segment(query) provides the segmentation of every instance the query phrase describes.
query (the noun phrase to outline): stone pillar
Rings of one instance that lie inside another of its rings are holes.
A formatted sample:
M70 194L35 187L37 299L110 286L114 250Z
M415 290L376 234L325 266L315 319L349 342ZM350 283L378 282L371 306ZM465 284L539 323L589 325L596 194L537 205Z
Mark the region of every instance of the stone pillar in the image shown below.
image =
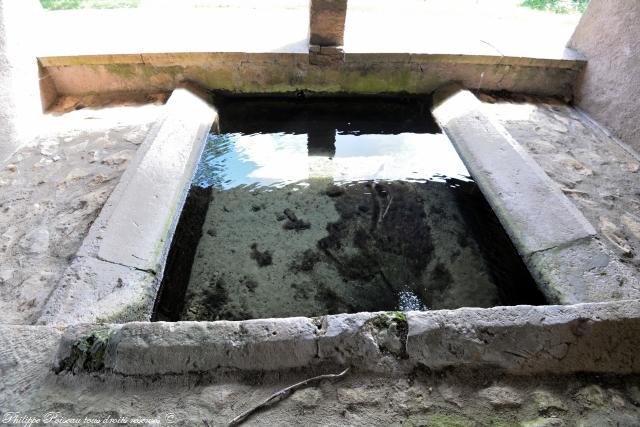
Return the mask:
M336 128L316 127L318 128L309 128L307 136L307 144L309 156L317 156L334 157L336 150Z
M574 96L576 104L623 141L640 152L640 0L591 0L589 5L569 43L569 47L574 48L586 56L588 63L584 73L576 84Z
M310 35L309 60L311 65L338 65L342 63L344 59L344 53L342 47L344 39L344 31L348 0L311 0L310 19Z
M11 87L12 78L10 65L7 53L6 24L6 6L2 0L0 0L0 167L16 147L14 122L15 106L13 102Z
M38 122L42 117L42 107L51 103L57 95L51 79L39 69L35 54L36 49L41 42L41 34L46 34L49 29L43 27L43 15L42 8L38 0L0 0L0 167L15 150L38 133ZM43 91L41 96L41 85Z
M335 174L335 166L333 161L336 151L336 129L327 127L322 126L311 126L308 130L307 142L309 163L309 178L322 178L320 179L332 178Z

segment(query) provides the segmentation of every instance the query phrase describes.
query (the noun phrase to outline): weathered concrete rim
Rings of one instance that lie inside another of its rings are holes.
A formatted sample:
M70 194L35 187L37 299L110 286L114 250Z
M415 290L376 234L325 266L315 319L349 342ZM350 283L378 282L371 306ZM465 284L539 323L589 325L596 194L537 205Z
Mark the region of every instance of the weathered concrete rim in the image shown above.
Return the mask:
M640 300L561 306L523 306L399 313L363 313L325 316L320 318L265 319L244 321L131 323L119 325L77 325L66 328L53 364L59 369L73 367L79 342L100 340L100 371L125 376L144 376L214 372L223 370L262 371L285 370L326 365L351 366L362 371L394 373L407 372L420 367L438 370L453 368L491 368L518 375L541 373L564 374L580 372L626 374L640 371ZM75 366L73 370L88 371L81 366Z
M155 124L90 229L74 260L49 298L37 323L42 324L70 324L82 322L149 320L151 314L164 264L172 237L194 173L208 134L217 114L209 104L185 89L177 89L171 96L164 109L164 116Z

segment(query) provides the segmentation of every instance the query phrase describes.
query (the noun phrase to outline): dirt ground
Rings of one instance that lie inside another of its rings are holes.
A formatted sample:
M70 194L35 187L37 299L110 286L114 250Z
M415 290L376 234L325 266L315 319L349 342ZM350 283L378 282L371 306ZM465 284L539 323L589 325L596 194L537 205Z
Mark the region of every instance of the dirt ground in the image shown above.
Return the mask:
M113 104L105 100L63 98L54 109L55 113L44 117L41 123L33 124L42 127L38 137L17 151L0 169L0 323L31 324L37 319L42 308L65 268L69 265L88 230L117 183L159 112L159 105L110 107L102 109L82 108L87 104L106 107Z
M416 372L410 376L395 378L352 372L341 380L325 380L299 390L283 401L254 415L243 426L399 426L408 427L535 426L588 426L593 427L616 426L636 426L640 415L640 384L637 377L512 377L488 370L483 372ZM86 377L67 374L55 377L52 373L44 385L31 396L28 413L33 416L54 411L62 418L129 419L146 418L162 425L182 425L223 426L236 416L261 402L279 390L320 373L342 371L336 368L318 372L240 374L213 378L203 376L150 379Z
M482 98L484 104L503 124L509 133L525 148L582 212L599 233L602 239L619 257L621 262L633 267L632 271L640 272L640 157L623 147L574 108L553 100L518 96L503 98L484 94Z

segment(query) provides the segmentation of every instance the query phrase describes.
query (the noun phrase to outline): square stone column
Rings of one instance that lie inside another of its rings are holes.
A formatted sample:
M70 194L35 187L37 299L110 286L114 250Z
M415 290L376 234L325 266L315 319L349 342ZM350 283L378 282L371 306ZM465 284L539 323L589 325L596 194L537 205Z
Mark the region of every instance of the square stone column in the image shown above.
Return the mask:
M340 65L345 57L342 48L344 37L345 23L348 0L311 0L310 17L310 37L309 60L311 65Z

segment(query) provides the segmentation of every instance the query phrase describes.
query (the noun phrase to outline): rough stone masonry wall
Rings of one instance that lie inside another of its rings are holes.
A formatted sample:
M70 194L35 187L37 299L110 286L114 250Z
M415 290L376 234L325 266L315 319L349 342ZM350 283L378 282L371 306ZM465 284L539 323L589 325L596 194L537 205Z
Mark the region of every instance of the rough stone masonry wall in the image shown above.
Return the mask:
M593 118L613 131L615 135L634 148L640 151L640 122L638 118L640 111L638 100L640 96L640 28L640 2L636 0L592 0L569 43L570 47L578 50L587 56L588 64L584 73L577 85L575 94L577 105L589 113Z

